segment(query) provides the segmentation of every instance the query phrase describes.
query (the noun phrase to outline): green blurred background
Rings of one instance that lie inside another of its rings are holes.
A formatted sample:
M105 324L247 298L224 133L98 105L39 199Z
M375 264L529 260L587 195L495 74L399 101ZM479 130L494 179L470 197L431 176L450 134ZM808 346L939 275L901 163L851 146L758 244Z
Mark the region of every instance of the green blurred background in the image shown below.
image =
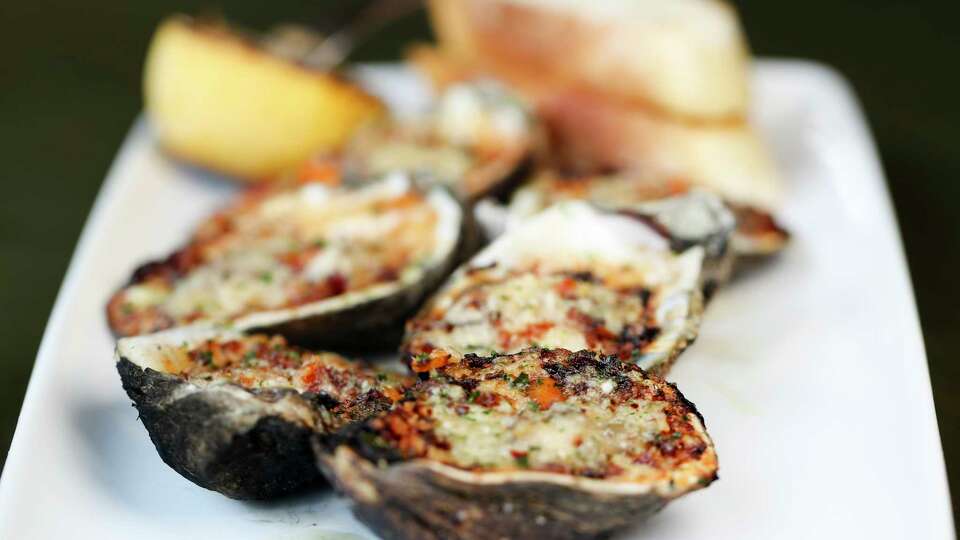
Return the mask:
M112 158L141 107L139 71L152 29L163 16L172 12L223 14L247 27L262 28L281 21L294 21L332 29L363 2L354 1L232 0L228 3L142 0L70 2L2 2L0 16L0 150L3 190L0 200L0 418L0 465L4 460L41 335L82 226ZM941 431L952 486L960 485L960 365L953 363L960 346L960 286L955 282L960 264L960 156L955 129L960 125L957 84L960 53L960 2L924 0L809 0L803 3L742 0L737 3L756 54L816 59L835 67L851 81L861 99L878 142L898 214L920 308ZM355 52L355 60L395 59L406 41L430 36L424 15L409 16Z

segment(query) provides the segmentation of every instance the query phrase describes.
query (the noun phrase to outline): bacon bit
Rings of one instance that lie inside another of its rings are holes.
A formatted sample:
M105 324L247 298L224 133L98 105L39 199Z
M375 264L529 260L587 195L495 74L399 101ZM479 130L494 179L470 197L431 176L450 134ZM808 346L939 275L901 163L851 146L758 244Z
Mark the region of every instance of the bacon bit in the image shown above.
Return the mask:
M185 274L191 269L199 265L203 262L202 244L200 245L191 245L177 252L171 256L171 262L176 271L181 274Z
M608 463L605 472L605 476L608 477L618 476L625 472L623 468L613 463Z
M393 387L384 387L382 390L383 395L385 396L393 402L399 401L404 395L397 389Z
M347 279L341 274L335 273L326 278L326 283L333 297L334 296L341 294L347 290Z
M241 352L244 347L244 345L241 341L237 340L232 340L221 344L224 351L234 354Z
M391 432L399 437L403 437L410 432L410 428L405 421L401 418L397 416L390 416L387 420L388 426Z
M210 340L209 345L213 367L219 368L229 363L229 362L223 350L220 342Z
M214 240L230 232L234 229L234 223L230 216L225 212L221 212L214 215L201 224L194 236L196 243L206 243Z
M667 182L667 189L674 195L686 193L689 189L689 182L685 178L681 177L672 177Z
M536 380L534 383L529 385L527 393L530 398L536 401L541 410L549 409L553 404L560 401L564 401L566 397L558 387L557 389L554 379L550 377Z
M415 372L419 373L426 372L441 368L447 365L451 359L451 355L441 350L435 350L426 355L419 355L415 357L411 364L411 369Z
M498 342L501 348L505 349L509 349L511 344L513 340L513 335L509 332L505 330L498 330Z
M341 173L338 165L334 160L330 159L314 158L306 162L302 165L297 173L297 181L300 183L318 182L332 186L338 186L341 182Z
M287 252L278 256L279 261L296 272L301 272L306 265L321 249L321 247L313 246L308 248Z
M387 282L396 281L399 277L399 273L397 268L386 267L378 271L376 278L377 282Z
M575 436L572 442L572 443L575 448L579 448L583 443L583 439L582 436L578 435L576 436Z
M239 383L243 386L245 387L249 387L253 386L254 381L252 377L245 375L240 375L238 378Z
M567 296L573 293L577 284L575 279L569 277L564 279L560 283L555 286L555 290L562 296Z
M613 333L605 327L601 325L597 325L587 332L586 339L589 347L592 349L596 348L597 344L605 342L613 341L617 339L617 335Z
M634 457L633 462L637 464L651 464L653 461L653 459L649 452L645 452Z
M202 311L194 311L183 317L183 323L189 323L201 319L204 315Z
M514 450L510 450L510 452L511 456L515 459L520 459L525 457L529 455L527 451Z
M500 400L500 396L498 394L486 392L482 392L475 398L474 402L479 405L483 407L490 408L494 407L499 404Z
M317 383L319 375L318 373L319 369L319 364L314 363L309 365L304 368L304 372L301 376L301 380L303 384L309 387Z
M505 330L498 331L498 340L502 348L507 349L511 348L515 341L519 341L523 343L528 344L540 338L547 332L555 326L553 322L542 322L538 323L532 323L528 325L522 330L515 333L511 333Z
M385 201L380 202L376 205L378 210L383 211L408 208L421 202L421 197L415 193L406 193L398 197Z

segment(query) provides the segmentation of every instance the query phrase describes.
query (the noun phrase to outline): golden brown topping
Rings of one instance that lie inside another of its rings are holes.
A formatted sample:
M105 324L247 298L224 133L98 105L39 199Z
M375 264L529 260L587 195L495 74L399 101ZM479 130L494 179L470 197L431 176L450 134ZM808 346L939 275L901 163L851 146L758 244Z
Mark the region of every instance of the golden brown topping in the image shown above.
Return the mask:
M512 355L489 357L483 363L475 359L439 368L434 377L419 384L397 406L368 423L364 437L366 451L405 459L430 459L461 468L478 471L529 469L595 478L612 478L625 481L668 480L679 467L705 459L704 469L715 467L712 445L702 430L702 421L694 408L672 385L612 356L600 356L584 351L576 353L563 350L530 350Z
M253 187L232 205L209 218L198 227L190 243L162 261L145 265L136 271L129 285L112 296L106 311L112 328L121 335L143 334L203 319L230 320L252 312L293 307L399 280L407 269L416 267L433 254L439 215L425 196L406 184L393 186L386 183L358 190L333 189L317 181L284 188Z

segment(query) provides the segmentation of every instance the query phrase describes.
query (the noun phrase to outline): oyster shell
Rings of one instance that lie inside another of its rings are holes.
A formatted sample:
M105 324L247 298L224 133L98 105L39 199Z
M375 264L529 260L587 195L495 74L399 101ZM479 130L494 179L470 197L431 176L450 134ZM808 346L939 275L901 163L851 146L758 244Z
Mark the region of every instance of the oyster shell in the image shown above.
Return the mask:
M316 353L289 346L283 338L188 328L120 340L116 350L116 364L125 390L133 402L162 460L188 480L235 499L267 499L298 490L321 480L314 464L309 440L384 410L401 395L406 378L377 371L332 353Z
M119 336L137 335L189 324L223 325L280 333L298 342L354 345L399 339L401 324L430 290L437 286L461 257L472 223L454 196L441 186L421 191L400 173L358 188L332 188L316 181L290 187L253 189L200 225L187 245L164 260L140 266L128 284L113 295L106 309L110 326Z
M520 220L558 201L571 199L586 200L603 207L613 209L625 209L642 208L654 201L696 191L694 187L681 180L663 178L657 175L641 175L637 174L564 178L552 172L543 172L515 194L509 205L509 220ZM758 208L724 201L736 222L731 244L737 257L758 257L769 256L781 251L789 240L789 233L781 227L769 213ZM677 225L684 226L683 222L677 221ZM680 229L671 229L674 233Z
M513 353L535 345L544 348L588 349L618 357L657 372L665 372L679 353L696 338L703 306L701 290L704 248L697 244L677 254L657 226L633 216L603 211L583 202L569 201L557 205L509 230L458 270L408 324L401 351L413 370L424 373L461 360L469 354Z
M348 183L397 171L404 171L420 183L446 185L466 200L476 200L483 197L503 195L524 177L531 163L532 154L539 141L539 128L528 108L501 85L491 80L479 80L452 85L443 91L432 108L426 113L412 118L398 119L373 125L361 130L347 146L340 158L341 173Z
M718 459L697 409L671 384L615 357L604 357L585 351L531 349L514 355L485 357L471 356L466 362L441 368L436 376L419 384L391 409L315 444L319 465L335 486L353 499L357 516L385 538L404 539L598 538L643 519L681 495L706 486L716 479Z

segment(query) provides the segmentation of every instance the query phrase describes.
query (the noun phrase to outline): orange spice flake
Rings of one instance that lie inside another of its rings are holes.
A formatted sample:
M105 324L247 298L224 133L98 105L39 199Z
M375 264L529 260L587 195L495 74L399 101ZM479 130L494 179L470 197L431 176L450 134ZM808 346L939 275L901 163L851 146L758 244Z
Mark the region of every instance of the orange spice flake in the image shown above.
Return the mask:
M566 397L560 389L556 385L554 379L550 377L546 377L535 381L529 385L527 393L530 398L537 402L541 410L549 409L556 402L564 401Z
M511 349L515 343L531 344L536 340L540 338L556 325L551 322L529 323L525 328L517 332L512 333L502 329L498 333L498 340L501 347L505 349Z
M432 351L428 354L420 354L415 357L411 363L411 369L418 373L427 372L444 367L448 364L451 358L450 354L444 351L438 349Z

